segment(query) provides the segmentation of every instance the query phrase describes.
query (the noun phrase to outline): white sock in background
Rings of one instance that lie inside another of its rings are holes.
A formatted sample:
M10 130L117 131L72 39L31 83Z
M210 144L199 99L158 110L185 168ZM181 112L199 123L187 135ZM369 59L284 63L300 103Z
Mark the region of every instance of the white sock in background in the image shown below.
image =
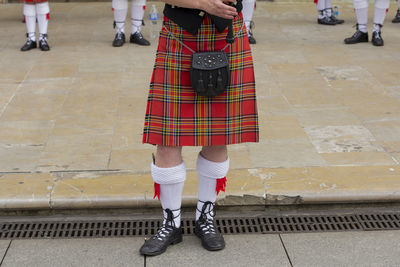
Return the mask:
M146 0L132 0L131 13L132 26L132 30L131 33L133 34L137 32L141 32L141 28L145 10L146 4Z
M174 167L166 168L162 168L158 167L152 163L151 167L151 171L154 182L160 184L160 199L163 210L164 216L164 224L167 217L166 209L172 210L174 217L174 222L176 227L180 227L181 219L180 211L182 199L182 193L186 176L186 169L183 161L181 164Z
M358 29L362 32L366 33L367 32L368 14L368 7L366 8L357 9L355 10L356 12L358 26Z
M23 14L24 12L26 26L27 30L28 38L33 41L36 41L36 34L35 36L36 30L36 9L35 5L25 4L24 5L24 9Z
M331 17L332 15L332 0L325 0L325 8L326 16Z
M255 6L255 0L243 0L242 3L243 7L242 11L243 19L244 20L247 31L248 33L250 30L250 26L252 19Z
M380 31L380 27L379 25L375 25L378 24L383 25L385 18L387 9L389 8L389 4L390 4L389 0L375 0L374 11L374 20L373 31Z
M317 7L318 13L318 18L321 19L325 17L325 0L318 0L316 7Z
M36 6L36 10L38 22L39 33L40 35L39 39L41 40L46 33L47 35L48 24L50 8L49 10L49 4L48 2L44 2L42 3L37 3Z
M203 202L209 201L213 203L216 201L217 196L216 187L217 179L225 177L229 169L229 158L223 162L213 162L206 159L199 153L196 166L196 169L198 173L198 197L199 201L197 205L196 216L196 220L198 220L200 216L204 203ZM209 210L204 211L209 213ZM211 218L211 217L208 213L208 217Z
M124 33L124 27L128 10L128 1L126 0L112 0L112 4L114 16L114 20L116 24L116 31Z

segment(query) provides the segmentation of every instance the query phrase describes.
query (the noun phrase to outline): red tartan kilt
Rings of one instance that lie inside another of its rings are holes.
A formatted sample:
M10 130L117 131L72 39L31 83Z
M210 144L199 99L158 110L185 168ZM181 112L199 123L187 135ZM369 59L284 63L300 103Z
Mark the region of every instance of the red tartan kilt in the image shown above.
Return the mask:
M258 142L259 136L254 74L252 57L245 26L238 37L232 45L225 50L228 54L231 72L230 84L226 92L213 98L206 98L195 93L190 82L190 65L192 52L177 42L164 28L161 30L153 74L151 80L144 127L143 142L152 144L168 146L202 146L235 144L246 142ZM209 16L205 14L202 26L196 35L191 34L164 16L164 25L178 38L195 51L199 52L212 51L220 51L226 44L227 29L222 33L218 33ZM233 21L235 35L242 28L243 22L241 14Z

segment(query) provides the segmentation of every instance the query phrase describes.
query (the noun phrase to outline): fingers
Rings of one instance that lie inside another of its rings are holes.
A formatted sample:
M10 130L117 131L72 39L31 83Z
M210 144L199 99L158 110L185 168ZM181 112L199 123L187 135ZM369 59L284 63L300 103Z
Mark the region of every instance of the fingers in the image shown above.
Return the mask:
M217 5L218 14L216 14L216 15L226 19L232 19L236 16L238 15L237 12L236 8L233 7L226 4L222 2L219 2Z

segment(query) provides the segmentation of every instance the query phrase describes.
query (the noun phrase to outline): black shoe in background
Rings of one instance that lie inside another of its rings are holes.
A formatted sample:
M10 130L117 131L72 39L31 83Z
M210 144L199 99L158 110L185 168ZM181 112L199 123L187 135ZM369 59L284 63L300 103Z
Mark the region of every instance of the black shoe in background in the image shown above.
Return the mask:
M251 32L249 32L248 35L248 39L250 44L256 44L256 40Z
M170 245L176 244L182 242L182 231L181 227L175 227L174 219L172 211L170 209L166 209L167 217L165 223L158 231L157 234L151 237L147 240L145 242L140 249L140 254L148 256L153 256L161 254L166 251L167 247Z
M213 216L215 216L214 208L214 204L209 201L205 202L201 211L200 210L201 214L199 218L196 222L195 229L195 234L201 239L202 245L204 248L210 251L215 251L224 249L225 245L224 238L215 225ZM209 213L210 217L207 216ZM208 212L204 211L208 210Z
M365 32L360 31L358 25L357 26L357 31L351 37L344 39L344 43L347 44L354 44L364 42L368 42L368 32L363 33Z
M150 44L150 42L144 38L141 32L135 32L135 33L130 35L130 43L135 43L142 46L149 46Z
M383 46L384 44L384 42L381 36L381 32L379 31L373 31L372 36L372 40L371 40L373 45L376 46Z
M336 22L331 19L331 17L327 17L327 16L321 19L319 17L317 21L319 23L317 24L328 25L332 25L330 26L336 25Z
M400 9L398 9L396 14L393 20L392 19L392 23L400 23Z
M34 41L29 38L28 38L25 44L22 46L20 50L26 52L24 51L28 51L32 49L37 48L37 44L36 41Z
M126 42L126 38L124 33L122 32L117 32L113 41L112 46L115 47L119 47L124 46L122 45Z
M344 22L344 20L340 19L339 19L333 15L330 17L331 20L335 22L335 24L343 24Z
M39 40L39 47L41 50L42 51L49 51L50 49L50 48L47 42L47 34L42 36L44 37L43 38Z

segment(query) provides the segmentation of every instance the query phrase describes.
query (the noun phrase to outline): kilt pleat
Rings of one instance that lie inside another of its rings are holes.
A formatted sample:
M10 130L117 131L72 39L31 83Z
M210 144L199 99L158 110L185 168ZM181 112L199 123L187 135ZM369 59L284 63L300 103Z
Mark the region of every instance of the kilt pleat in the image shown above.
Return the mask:
M244 26L234 43L226 48L229 60L231 73L230 84L226 92L213 98L206 98L195 93L190 83L190 66L192 53L178 42L163 28L160 34L155 63L151 80L146 112L143 139L144 143L168 146L199 146L226 145L247 142L258 142L259 136L254 74L252 57L245 27ZM164 24L173 35L195 51L199 52L214 51L220 51L225 47L227 30L222 33L217 31L209 16L205 14L203 22L197 34L193 35L184 30L174 22L164 16ZM241 16L237 16L233 23L234 35L242 28L243 22Z

